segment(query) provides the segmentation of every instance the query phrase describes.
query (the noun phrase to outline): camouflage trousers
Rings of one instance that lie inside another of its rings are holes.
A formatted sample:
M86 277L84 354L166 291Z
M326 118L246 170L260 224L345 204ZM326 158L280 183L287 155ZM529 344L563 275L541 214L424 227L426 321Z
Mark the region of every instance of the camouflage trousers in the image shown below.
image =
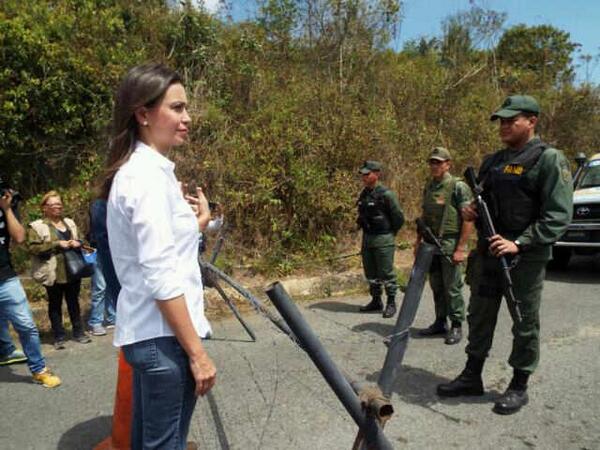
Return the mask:
M511 271L515 297L520 301L521 323L516 320L514 306L510 303L506 304L513 321L512 330L513 340L509 363L514 368L531 374L538 365L540 350L540 321L539 314L546 262L547 261L521 261ZM499 310L504 293L502 272L498 259L490 255L478 253L470 263L467 280L471 287L471 294L468 310L469 336L466 353L480 359L486 359L491 348Z
M388 298L394 298L397 291L397 280L394 268L394 262L395 246L381 247L369 248L363 247L361 253L364 272L365 276L368 280L370 293L372 297L381 297L384 288Z

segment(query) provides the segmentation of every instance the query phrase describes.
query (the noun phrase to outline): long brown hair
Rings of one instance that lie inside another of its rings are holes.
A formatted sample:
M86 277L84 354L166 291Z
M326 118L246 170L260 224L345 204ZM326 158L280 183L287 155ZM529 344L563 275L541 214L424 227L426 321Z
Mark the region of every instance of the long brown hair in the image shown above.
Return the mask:
M151 108L160 102L169 87L174 84L183 84L181 77L175 71L162 64L154 63L135 66L129 71L122 81L116 93L114 103L111 138L109 144L109 151L99 188L99 197L107 200L115 174L119 169L129 158L134 149L135 143L139 136L139 125L135 116L136 110L141 107Z

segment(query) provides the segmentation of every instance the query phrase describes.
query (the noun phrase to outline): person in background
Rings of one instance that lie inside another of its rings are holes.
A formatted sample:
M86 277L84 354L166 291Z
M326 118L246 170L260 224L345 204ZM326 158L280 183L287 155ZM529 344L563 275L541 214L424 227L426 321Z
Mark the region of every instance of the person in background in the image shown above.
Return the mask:
M216 382L216 369L200 340L212 332L204 314L202 281L198 262L198 235L206 226L210 218L208 203L201 190L197 188L197 197L183 195L174 173L174 164L168 157L173 147L183 144L187 137L190 118L187 112L187 96L179 75L162 64L145 64L131 69L121 83L116 94L113 112L113 131L101 197L107 199L107 224L110 252L121 288L117 304L117 316L114 345L121 347L127 361L133 367L133 415L131 435L131 449L161 448L184 449L190 422L197 396L206 394Z
M105 224L102 228L99 224L99 218L92 217L103 213L99 210L104 207L104 223L105 221L105 206L99 205L100 199L95 199L90 208L90 228L88 240L91 246L98 249L98 257L95 266L91 282L91 307L88 322L88 326L92 335L97 336L106 335L106 329L114 328L115 318L116 297L114 294L114 289L107 289L105 271L106 257L101 257L99 248L100 242L97 235L105 231Z
M224 216L222 207L220 203L209 203L211 215L208 223L204 231L201 231L199 237L199 253L202 254L206 251L207 241L207 235L212 234L218 233L221 229L224 223Z
M67 273L64 254L66 250L80 248L82 244L79 238L79 231L74 221L63 216L63 202L57 191L50 191L43 195L40 205L44 218L30 223L27 238L28 249L32 256L32 277L45 287L48 297L49 306L48 311L54 338L54 345L56 349L64 349L66 333L63 326L62 311L62 302L65 298L72 327L73 339L79 343L84 344L91 342L83 328L79 302L81 279L71 279Z
M364 185L357 202L358 210L357 224L363 229L361 252L364 272L369 284L369 291L372 298L369 304L359 308L361 312L381 311L383 309L382 292L384 287L387 297L387 304L382 316L385 318L393 317L396 311L395 297L397 292L397 280L394 268L395 242L395 236L404 223L404 216L395 193L379 182L382 166L378 161L365 161L359 171Z
M422 212L422 219L440 241L444 255L439 252L433 256L429 277L430 285L433 292L436 318L432 325L418 333L424 336L445 335L445 343L449 345L457 344L462 338L462 324L465 318L463 288L463 264L466 260L468 240L473 230L473 222L461 220L461 208L469 205L473 199L471 191L467 184L450 174L451 162L450 152L445 147L436 147L431 151L428 161L431 178L427 182L423 191ZM414 249L416 255L420 242L425 238L418 233ZM449 318L451 327L447 329L447 318Z
M11 262L9 249L11 240L18 244L24 243L26 234L25 229L20 223L12 205L12 192L8 189L0 198L0 362L7 364L26 360L34 382L53 389L61 384L60 378L52 373L46 365L45 359L42 354L39 333L30 309L25 292ZM8 330L8 322L11 322L19 337L24 352L18 351L13 343Z

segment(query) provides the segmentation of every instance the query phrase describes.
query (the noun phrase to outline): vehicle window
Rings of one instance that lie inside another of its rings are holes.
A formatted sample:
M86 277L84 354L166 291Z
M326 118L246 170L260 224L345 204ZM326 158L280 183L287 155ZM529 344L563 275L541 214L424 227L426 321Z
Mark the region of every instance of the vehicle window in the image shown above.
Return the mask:
M594 160L589 163L581 177L578 188L584 188L595 187L600 186L600 160Z

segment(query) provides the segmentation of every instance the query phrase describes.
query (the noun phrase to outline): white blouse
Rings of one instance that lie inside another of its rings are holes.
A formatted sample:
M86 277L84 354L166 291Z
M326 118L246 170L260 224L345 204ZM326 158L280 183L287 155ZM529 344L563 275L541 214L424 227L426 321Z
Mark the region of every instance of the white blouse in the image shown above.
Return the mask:
M184 295L191 319L198 335L203 338L211 334L211 328L204 314L203 286L198 261L198 222L189 204L185 201L174 173L174 163L142 142L137 142L135 150L128 161L119 169L113 181L107 205L107 224L109 244L112 258L121 287L117 305L116 326L113 342L115 346L121 346L153 338L175 335L159 310L156 302Z

